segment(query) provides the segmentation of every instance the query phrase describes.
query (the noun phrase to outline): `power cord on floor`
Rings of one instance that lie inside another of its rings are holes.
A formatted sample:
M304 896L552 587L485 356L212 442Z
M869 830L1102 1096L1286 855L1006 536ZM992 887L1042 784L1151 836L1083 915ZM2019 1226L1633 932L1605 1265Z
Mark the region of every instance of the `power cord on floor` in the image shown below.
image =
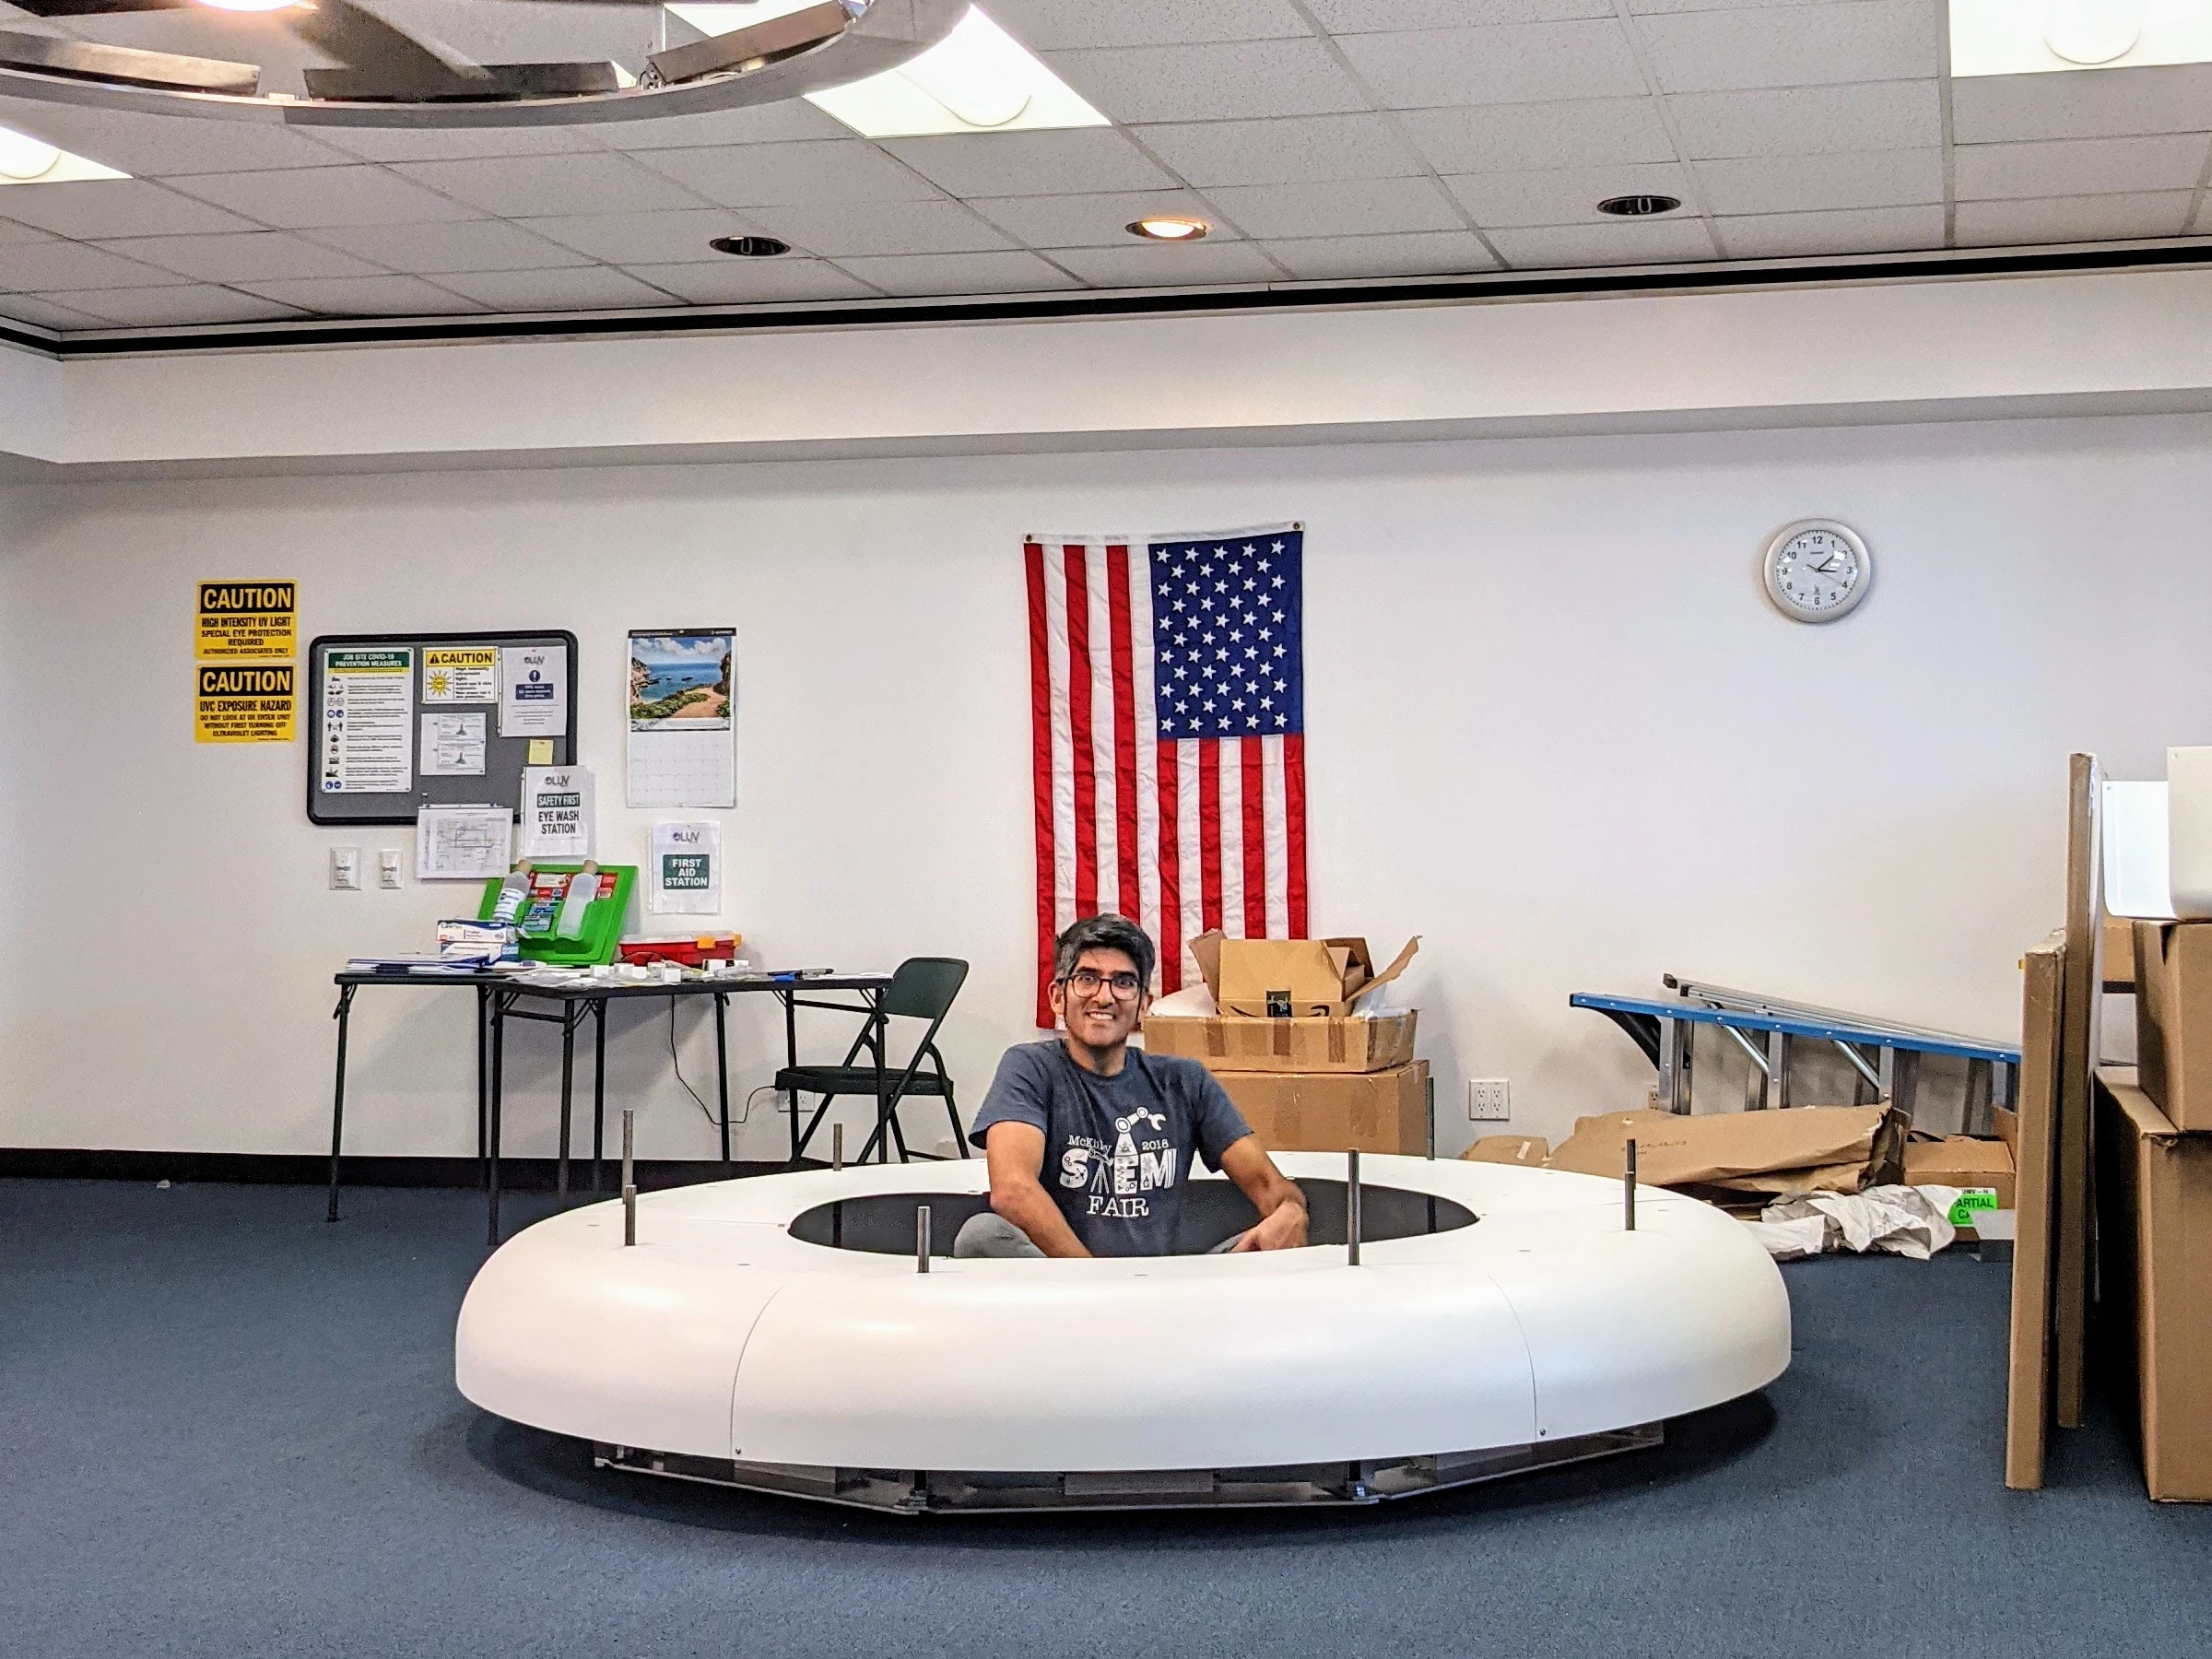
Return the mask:
M692 1098L710 1124L719 1129L720 1121L715 1112L683 1076L677 1042L676 1021L677 997L668 998L668 1041L673 1069L678 1082ZM745 1097L738 1114L734 1121L734 1126L742 1126L748 1121L752 1101L762 1092L774 1092L774 1085L759 1086Z

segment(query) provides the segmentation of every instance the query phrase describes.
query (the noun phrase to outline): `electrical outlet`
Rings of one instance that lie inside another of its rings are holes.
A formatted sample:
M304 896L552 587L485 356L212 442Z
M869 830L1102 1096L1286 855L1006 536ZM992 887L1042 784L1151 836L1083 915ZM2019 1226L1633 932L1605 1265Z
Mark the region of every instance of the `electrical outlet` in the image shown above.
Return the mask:
M329 850L328 881L331 890L359 890L359 853L358 848L334 847Z
M378 856L380 887L386 889L399 889L402 886L402 853L399 848L379 849Z
M1469 1078L1467 1084L1467 1115L1472 1122L1500 1122L1510 1119L1510 1082L1504 1078Z

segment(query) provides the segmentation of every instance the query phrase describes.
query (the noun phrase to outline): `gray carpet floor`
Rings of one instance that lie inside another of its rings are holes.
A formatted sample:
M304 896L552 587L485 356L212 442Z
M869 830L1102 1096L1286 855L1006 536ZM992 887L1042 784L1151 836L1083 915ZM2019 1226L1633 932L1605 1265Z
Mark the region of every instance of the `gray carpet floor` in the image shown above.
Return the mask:
M357 1190L334 1228L312 1189L0 1180L0 1653L29 1656L418 1654L1062 1655L1570 1655L2168 1656L2212 1652L2212 1512L2149 1504L2110 1413L2059 1441L2048 1490L2008 1494L1999 1481L2007 1272L1957 1252L1934 1263L1832 1259L1785 1267L1797 1319L1794 1366L1765 1395L1673 1424L1665 1448L1606 1463L1364 1512L900 1521L593 1471L582 1447L479 1415L452 1387L452 1321L482 1251L480 1200L465 1191ZM518 1224L549 1201L516 1198Z

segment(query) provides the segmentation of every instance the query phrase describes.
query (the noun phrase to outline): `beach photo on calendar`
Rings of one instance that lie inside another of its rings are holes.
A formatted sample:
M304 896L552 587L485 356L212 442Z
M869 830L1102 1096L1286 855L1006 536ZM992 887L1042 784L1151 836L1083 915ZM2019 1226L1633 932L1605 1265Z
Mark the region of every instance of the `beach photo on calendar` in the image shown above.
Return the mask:
M635 633L630 636L629 717L632 730L711 729L729 726L734 634L728 631Z

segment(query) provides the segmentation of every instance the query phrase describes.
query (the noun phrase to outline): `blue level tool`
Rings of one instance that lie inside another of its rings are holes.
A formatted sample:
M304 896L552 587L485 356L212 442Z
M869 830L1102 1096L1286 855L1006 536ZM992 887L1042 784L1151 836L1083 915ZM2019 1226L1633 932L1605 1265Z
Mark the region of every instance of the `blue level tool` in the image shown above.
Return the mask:
M1968 1061L1967 1097L1961 1122L1970 1133L1989 1133L1994 1126L1993 1109L2009 1102L2020 1053L2014 1046L1677 979L1664 977L1672 996L1643 997L1572 993L1570 1006L1600 1011L1622 1029L1652 1060L1658 1072L1657 1100L1662 1109L1687 1114L1691 1104L1692 1028L1709 1024L1726 1035L1748 1059L1745 1110L1788 1106L1792 1042L1800 1038L1830 1043L1855 1072L1858 1100L1888 1102L1912 1117L1921 1057L1927 1054L1957 1056Z

